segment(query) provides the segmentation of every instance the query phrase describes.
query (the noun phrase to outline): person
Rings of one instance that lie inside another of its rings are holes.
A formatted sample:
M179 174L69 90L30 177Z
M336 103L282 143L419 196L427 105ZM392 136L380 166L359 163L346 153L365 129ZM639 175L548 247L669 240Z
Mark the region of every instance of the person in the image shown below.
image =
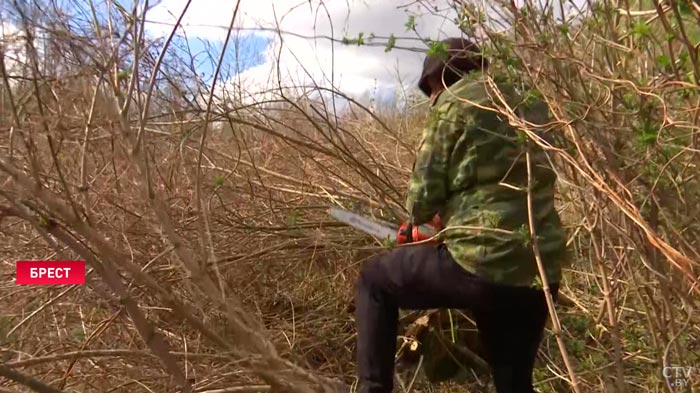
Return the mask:
M398 315L398 309L421 310L447 308L470 310L475 320L497 393L534 393L532 377L536 356L548 317L548 309L528 228L528 175L524 139L505 117L490 109L493 95L486 81L489 64L477 45L461 38L442 40L443 54L425 57L419 88L430 98L431 116L418 151L410 180L406 205L412 226L427 223L439 217L443 227L441 242L403 245L369 259L361 269L356 285L355 295L359 389L360 393L387 393L392 391ZM530 152L532 182L531 195L537 242L548 285L555 300L557 295L566 245L564 230L554 205L556 176L542 148ZM512 108L530 119L547 119L548 112L541 102L525 104L518 101L515 89L501 78L493 77Z

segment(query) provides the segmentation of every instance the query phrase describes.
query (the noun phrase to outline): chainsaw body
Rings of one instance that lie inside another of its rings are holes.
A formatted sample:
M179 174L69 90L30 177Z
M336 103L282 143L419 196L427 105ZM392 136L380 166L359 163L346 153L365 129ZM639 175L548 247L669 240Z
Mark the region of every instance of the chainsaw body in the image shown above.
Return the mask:
M438 233L442 228L439 216L435 216L431 222L417 226L412 225L410 222L404 222L399 228L396 240L397 244L405 244L425 241L430 239ZM437 240L432 241L437 243Z

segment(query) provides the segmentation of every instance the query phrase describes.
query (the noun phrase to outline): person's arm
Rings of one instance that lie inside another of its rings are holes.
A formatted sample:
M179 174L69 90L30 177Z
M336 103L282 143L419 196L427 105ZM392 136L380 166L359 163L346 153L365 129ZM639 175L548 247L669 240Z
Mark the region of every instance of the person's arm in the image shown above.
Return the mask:
M421 225L431 221L443 208L449 196L449 173L450 157L456 141L460 134L461 130L457 109L453 103L446 103L435 109L430 122L423 132L423 141L418 151L409 184L406 206L413 225Z

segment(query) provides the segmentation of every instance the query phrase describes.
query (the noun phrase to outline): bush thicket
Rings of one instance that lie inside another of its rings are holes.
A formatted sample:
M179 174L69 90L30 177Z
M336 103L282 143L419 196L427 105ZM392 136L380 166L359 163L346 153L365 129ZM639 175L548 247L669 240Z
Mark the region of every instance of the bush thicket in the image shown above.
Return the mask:
M2 260L0 339L4 391L73 392L151 391L156 392L329 392L355 381L352 289L358 265L387 246L328 219L327 207L338 205L387 220L402 220L405 185L428 109L423 105L373 111L337 91L320 86L278 85L252 99L236 85L201 81L186 54L186 41L176 29L164 40L151 41L143 33L144 11L107 2L108 15L96 14L93 2L81 2L82 20L53 1L6 2L0 64L0 253ZM520 129L528 144L548 150L560 176L559 207L567 224L573 258L538 358L537 387L543 392L688 391L700 382L699 320L696 312L700 255L700 5L688 0L548 3L496 0L488 4L451 2L457 24L467 36L476 37L496 65L489 71L511 80L526 98L545 99L552 111L547 124L526 123L493 92L493 109ZM407 313L402 316L402 390L480 391L489 381L475 358L468 367L452 355L472 354L473 333L468 316L456 309L437 313ZM87 286L36 289L14 285L14 260L85 259L89 269ZM394 35L336 39L339 45L382 45L388 50L423 50L438 55L442 49L434 38L420 37L421 48L404 48ZM419 360L411 352L411 336L429 320ZM429 11L444 14L443 1L418 0ZM323 101L332 95L347 102L339 113ZM690 378L670 376L668 367L684 367ZM433 380L449 379L441 386L415 377L419 371ZM213 53L219 71L225 61ZM229 28L227 46L237 33Z

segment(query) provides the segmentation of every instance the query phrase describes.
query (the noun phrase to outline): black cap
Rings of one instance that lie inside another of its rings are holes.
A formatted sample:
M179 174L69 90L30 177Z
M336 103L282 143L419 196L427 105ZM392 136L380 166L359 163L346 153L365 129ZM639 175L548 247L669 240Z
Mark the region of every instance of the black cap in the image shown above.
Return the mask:
M418 86L425 95L429 96L431 92L429 82L432 80L441 83L443 79L446 86L449 86L457 81L465 74L477 69L481 69L487 66L487 61L481 57L481 49L474 43L468 40L461 38L449 38L439 42L447 47L447 57L426 55L423 66L423 70L419 82Z

